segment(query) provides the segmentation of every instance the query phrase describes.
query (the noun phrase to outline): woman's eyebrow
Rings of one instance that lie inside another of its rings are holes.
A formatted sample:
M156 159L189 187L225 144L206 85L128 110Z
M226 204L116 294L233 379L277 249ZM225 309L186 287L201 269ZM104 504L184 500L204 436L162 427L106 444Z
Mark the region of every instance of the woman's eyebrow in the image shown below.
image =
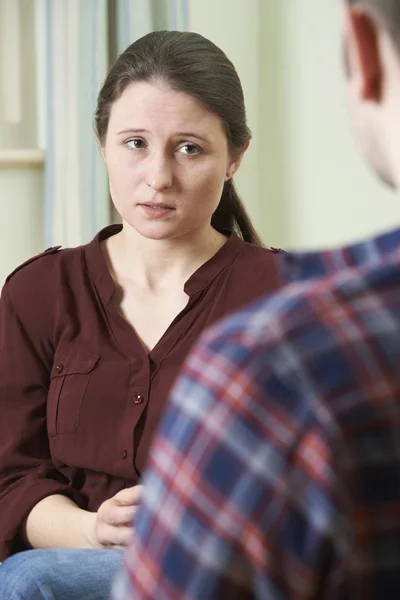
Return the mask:
M144 129L139 129L130 128L119 131L115 135L138 133L148 133L148 130Z
M184 131L179 131L173 134L176 136L185 137L190 137L198 139L209 144L210 140L206 137L196 132ZM149 131L145 129L141 128L130 128L119 131L114 135L131 134L136 134L149 133Z

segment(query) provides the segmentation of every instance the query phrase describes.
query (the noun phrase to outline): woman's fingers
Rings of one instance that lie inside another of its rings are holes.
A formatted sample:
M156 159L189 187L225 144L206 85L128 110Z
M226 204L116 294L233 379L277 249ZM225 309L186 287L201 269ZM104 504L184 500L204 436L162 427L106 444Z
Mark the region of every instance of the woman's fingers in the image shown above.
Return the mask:
M124 489L117 493L113 498L118 504L123 505L134 505L138 504L140 499L143 488L143 485L136 485L136 486Z
M107 509L102 516L103 521L109 525L114 526L126 525L130 525L137 510L137 506L127 506L113 505Z
M127 526L123 526L117 527L104 524L101 529L101 536L103 545L107 547L120 548L126 548L130 542L132 535L132 528Z

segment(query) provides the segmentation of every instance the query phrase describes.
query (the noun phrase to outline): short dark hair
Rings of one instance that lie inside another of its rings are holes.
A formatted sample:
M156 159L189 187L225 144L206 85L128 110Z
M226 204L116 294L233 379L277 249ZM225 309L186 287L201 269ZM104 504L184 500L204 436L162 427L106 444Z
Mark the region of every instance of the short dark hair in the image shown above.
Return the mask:
M111 106L122 94L129 84L140 81L158 81L163 82L173 89L184 92L195 98L220 118L226 134L229 150L233 156L239 155L247 141L251 140L251 133L247 125L243 91L239 77L233 65L221 49L209 40L197 33L172 31L155 31L139 39L129 46L119 57L109 72L98 96L97 107L95 115L95 130L100 143L104 143L108 127ZM211 225L222 233L235 230L244 240L254 244L263 245L236 191L233 180L225 182L219 206L212 217Z
M368 11L371 15L377 19L381 26L385 28L391 36L400 52L400 0L346 0L348 4L355 7L359 7Z

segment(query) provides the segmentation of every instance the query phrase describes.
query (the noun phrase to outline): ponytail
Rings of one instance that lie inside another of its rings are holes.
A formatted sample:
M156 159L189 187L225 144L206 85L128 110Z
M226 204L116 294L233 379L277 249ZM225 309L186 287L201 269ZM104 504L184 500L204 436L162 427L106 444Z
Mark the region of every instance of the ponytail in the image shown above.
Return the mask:
M263 244L251 221L237 192L232 179L230 179L225 182L220 202L211 219L211 224L215 229L221 233L226 233L226 231L234 231L246 242L263 247Z

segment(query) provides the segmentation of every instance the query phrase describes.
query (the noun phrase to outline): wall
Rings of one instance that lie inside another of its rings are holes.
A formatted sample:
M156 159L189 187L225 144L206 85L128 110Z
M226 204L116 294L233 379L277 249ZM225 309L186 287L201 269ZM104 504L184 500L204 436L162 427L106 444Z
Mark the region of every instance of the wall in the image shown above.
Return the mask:
M3 282L7 274L19 264L42 249L42 209L43 187L43 170L41 165L21 165L11 166L0 163L0 201L1 215L0 256L0 281Z

